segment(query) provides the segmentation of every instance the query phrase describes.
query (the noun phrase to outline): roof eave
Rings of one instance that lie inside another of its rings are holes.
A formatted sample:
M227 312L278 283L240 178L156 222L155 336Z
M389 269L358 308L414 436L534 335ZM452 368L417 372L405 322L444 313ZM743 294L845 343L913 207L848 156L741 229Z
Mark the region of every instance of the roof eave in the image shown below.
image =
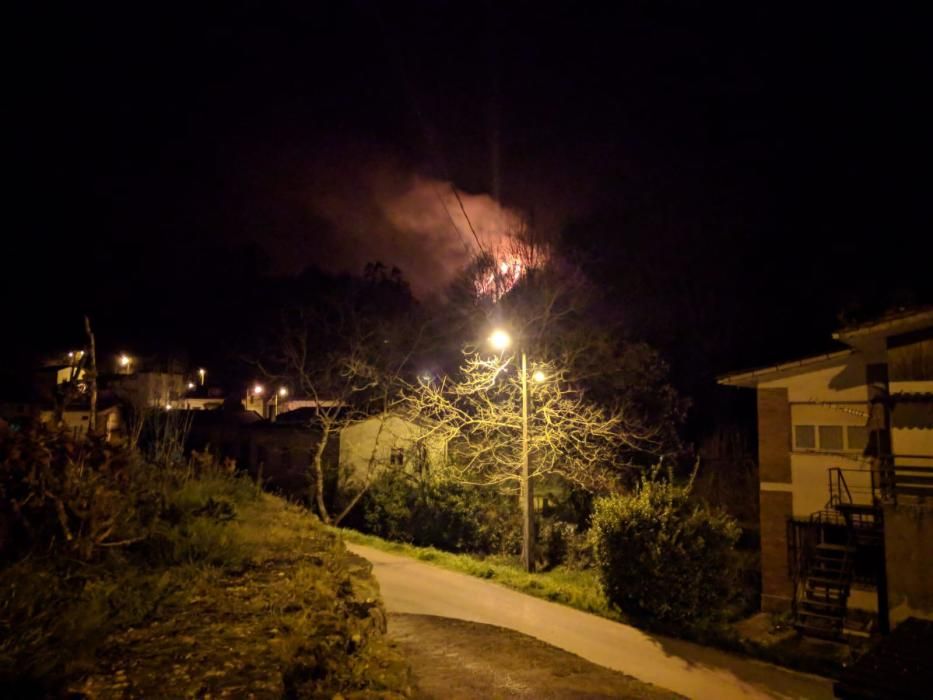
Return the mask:
M726 386L733 386L747 388L756 388L758 384L770 378L775 378L779 375L800 370L810 369L821 364L830 362L850 356L854 352L851 348L809 357L785 363L728 374L717 377L717 383Z

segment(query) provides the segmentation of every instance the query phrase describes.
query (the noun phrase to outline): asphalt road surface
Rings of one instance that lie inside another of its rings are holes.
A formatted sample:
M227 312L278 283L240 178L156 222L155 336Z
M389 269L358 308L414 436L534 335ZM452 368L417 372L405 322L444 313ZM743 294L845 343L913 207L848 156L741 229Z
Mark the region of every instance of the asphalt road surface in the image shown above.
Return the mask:
M371 562L388 612L439 616L501 626L529 635L595 663L698 700L724 700L758 698L803 698L815 700L833 699L831 680L796 672L688 642L649 634L635 628L517 592L491 582L364 546L348 543L347 548Z

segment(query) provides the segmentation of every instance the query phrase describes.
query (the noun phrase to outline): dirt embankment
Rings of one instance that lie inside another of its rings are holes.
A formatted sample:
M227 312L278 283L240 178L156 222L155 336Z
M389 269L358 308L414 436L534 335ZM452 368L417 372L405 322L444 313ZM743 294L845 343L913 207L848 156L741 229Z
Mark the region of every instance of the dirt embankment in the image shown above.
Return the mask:
M177 596L142 624L111 634L98 649L96 667L70 689L77 697L94 698L399 698L411 696L409 665L385 638L386 618L368 562L347 552L337 537L321 528L315 519L294 507L267 496L245 516L252 526L247 534L263 540L255 555L239 571L220 568L192 579L185 595Z
M464 700L479 698L533 698L537 700L578 700L582 698L625 698L651 700L669 700L681 696L644 683L622 673L599 666L538 640L514 631L489 625L424 615L390 614L389 619L389 636L411 664L415 682L414 697L419 699Z

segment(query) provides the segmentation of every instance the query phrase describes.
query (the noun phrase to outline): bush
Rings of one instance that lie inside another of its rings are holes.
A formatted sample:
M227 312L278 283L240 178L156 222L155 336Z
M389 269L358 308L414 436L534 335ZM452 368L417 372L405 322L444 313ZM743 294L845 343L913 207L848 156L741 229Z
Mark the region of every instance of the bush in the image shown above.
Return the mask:
M364 522L359 524L367 532L387 539L423 546L431 546L448 551L484 554L510 554L519 551L521 543L521 523L515 499L488 487L476 487L447 482L420 481L406 475L387 473L380 477L365 496L362 510Z
M658 468L641 478L633 494L617 495L597 500L592 523L591 536L602 587L609 602L627 614L674 623L688 623L718 620L737 587L738 561L734 547L740 533L737 523L722 511L715 510L690 498L690 484L680 488L669 480L658 479Z
M13 695L53 694L60 679L92 657L97 644L113 629L141 621L168 597L183 589L191 565L240 567L247 553L232 532L239 510L259 498L255 486L229 475L229 469L199 456L188 464L152 464L125 446L107 444L101 437L83 438L39 426L30 432L0 432L0 686L14 685L22 691Z
M102 438L75 438L70 434L40 427L27 433L9 432L0 436L0 555L4 561L13 561L32 553L62 553L88 563L100 557L110 548L143 539L162 510L161 472L144 463L133 451L105 443Z
M593 567L592 545L586 534L579 531L576 525L561 520L551 519L546 519L538 526L537 537L537 544L538 554L536 562L540 570L549 570L561 565L573 570L582 570Z

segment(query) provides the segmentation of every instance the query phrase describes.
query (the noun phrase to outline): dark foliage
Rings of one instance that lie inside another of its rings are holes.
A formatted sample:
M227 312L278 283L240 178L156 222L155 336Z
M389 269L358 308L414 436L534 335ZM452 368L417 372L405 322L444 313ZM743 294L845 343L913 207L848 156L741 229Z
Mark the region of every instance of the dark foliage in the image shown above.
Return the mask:
M521 545L521 523L515 496L504 494L492 488L477 487L447 482L420 482L404 475L384 474L373 486L365 497L363 530L388 539L423 546L433 546L450 552L468 552L482 554L513 554L519 552Z
M731 517L690 498L690 487L680 487L667 480L659 480L656 470L642 478L634 493L603 498L596 501L591 534L602 586L609 602L628 614L673 623L689 623L721 619L736 591L739 563L734 549L740 530Z

